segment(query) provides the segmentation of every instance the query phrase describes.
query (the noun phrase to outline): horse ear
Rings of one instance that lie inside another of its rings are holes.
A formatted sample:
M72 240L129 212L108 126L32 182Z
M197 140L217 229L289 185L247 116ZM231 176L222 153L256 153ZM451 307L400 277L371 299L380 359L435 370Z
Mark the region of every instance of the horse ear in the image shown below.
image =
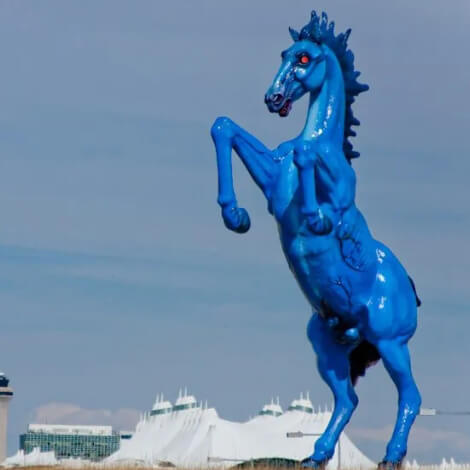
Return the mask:
M289 28L289 32L291 36L294 41L298 41L300 37L300 33L292 28L290 26Z

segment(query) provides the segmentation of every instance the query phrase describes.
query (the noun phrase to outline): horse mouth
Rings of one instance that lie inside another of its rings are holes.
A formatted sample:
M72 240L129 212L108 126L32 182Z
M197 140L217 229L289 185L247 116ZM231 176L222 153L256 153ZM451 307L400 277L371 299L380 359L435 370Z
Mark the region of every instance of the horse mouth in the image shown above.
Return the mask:
M292 107L292 101L293 100L287 99L281 108L278 112L279 116L282 117L287 117Z
M287 97L280 93L275 93L270 95L266 94L265 97L265 102L270 112L279 114L279 116L284 117L288 116L291 109L293 100L291 98Z

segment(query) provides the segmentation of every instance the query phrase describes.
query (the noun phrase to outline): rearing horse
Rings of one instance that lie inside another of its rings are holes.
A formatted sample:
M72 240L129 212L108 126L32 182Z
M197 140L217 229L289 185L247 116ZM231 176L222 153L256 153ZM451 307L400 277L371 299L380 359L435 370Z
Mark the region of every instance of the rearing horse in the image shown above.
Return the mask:
M391 250L372 237L364 218L355 205L356 176L350 160L359 156L347 139L356 133L350 128L360 123L353 115L351 106L356 96L369 88L357 82L358 73L354 68L354 54L346 47L350 30L335 36L333 22L329 22L325 12L320 17L313 11L311 21L299 32L289 29L294 43L281 54L281 66L265 96L268 111L287 117L294 101L309 93L310 101L305 125L299 136L270 151L257 139L226 117L218 117L210 131L216 147L219 185L218 200L226 227L238 233L246 233L251 225L247 210L238 206L233 186L231 159L232 148L236 152L267 199L269 211L277 221L282 248L290 268L314 312L307 328L308 337L317 355L318 370L334 394L335 404L331 419L322 436L316 441L313 454L302 462L305 467L323 467L333 455L336 443L359 401L353 387L358 377L365 374L365 370L381 358L398 391L398 410L396 424L381 467L391 469L399 467L406 453L409 431L420 409L421 397L412 375L407 343L414 333L417 325L417 306L420 302L411 279Z

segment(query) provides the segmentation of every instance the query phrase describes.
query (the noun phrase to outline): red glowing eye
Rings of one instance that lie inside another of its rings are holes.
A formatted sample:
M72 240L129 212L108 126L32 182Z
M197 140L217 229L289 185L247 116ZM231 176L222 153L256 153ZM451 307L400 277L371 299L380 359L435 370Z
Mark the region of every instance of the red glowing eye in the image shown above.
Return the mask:
M300 63L304 64L308 64L310 61L309 57L306 55L302 55L300 58Z

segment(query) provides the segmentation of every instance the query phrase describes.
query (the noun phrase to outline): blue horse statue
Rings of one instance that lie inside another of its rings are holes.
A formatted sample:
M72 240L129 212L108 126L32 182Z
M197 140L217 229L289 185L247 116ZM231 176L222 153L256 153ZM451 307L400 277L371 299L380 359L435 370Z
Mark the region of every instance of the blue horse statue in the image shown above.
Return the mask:
M313 454L302 461L305 467L322 468L333 457L336 442L359 402L354 387L359 376L363 376L367 368L381 359L398 391L398 409L395 427L380 468L391 469L399 468L406 453L410 429L420 409L421 399L412 374L407 343L417 328L417 307L420 303L412 280L390 249L372 237L364 217L355 204L356 175L351 164L353 159L359 156L348 139L356 135L352 127L360 125L350 108L358 95L369 87L356 81L360 73L354 69L354 56L346 44L351 30L335 35L333 24L324 12L320 17L312 11L311 21L299 31L289 29L293 44L281 53L282 64L265 96L265 102L270 112L286 117L293 103L309 92L309 106L305 125L299 136L271 150L227 117L218 117L210 131L216 148L218 172L218 200L226 228L243 234L250 229L250 219L246 210L238 206L233 185L231 155L234 150L266 197L269 211L277 221L282 248L290 268L313 311L306 331L317 357L319 373L332 391L335 404L331 419L323 434L316 440Z

